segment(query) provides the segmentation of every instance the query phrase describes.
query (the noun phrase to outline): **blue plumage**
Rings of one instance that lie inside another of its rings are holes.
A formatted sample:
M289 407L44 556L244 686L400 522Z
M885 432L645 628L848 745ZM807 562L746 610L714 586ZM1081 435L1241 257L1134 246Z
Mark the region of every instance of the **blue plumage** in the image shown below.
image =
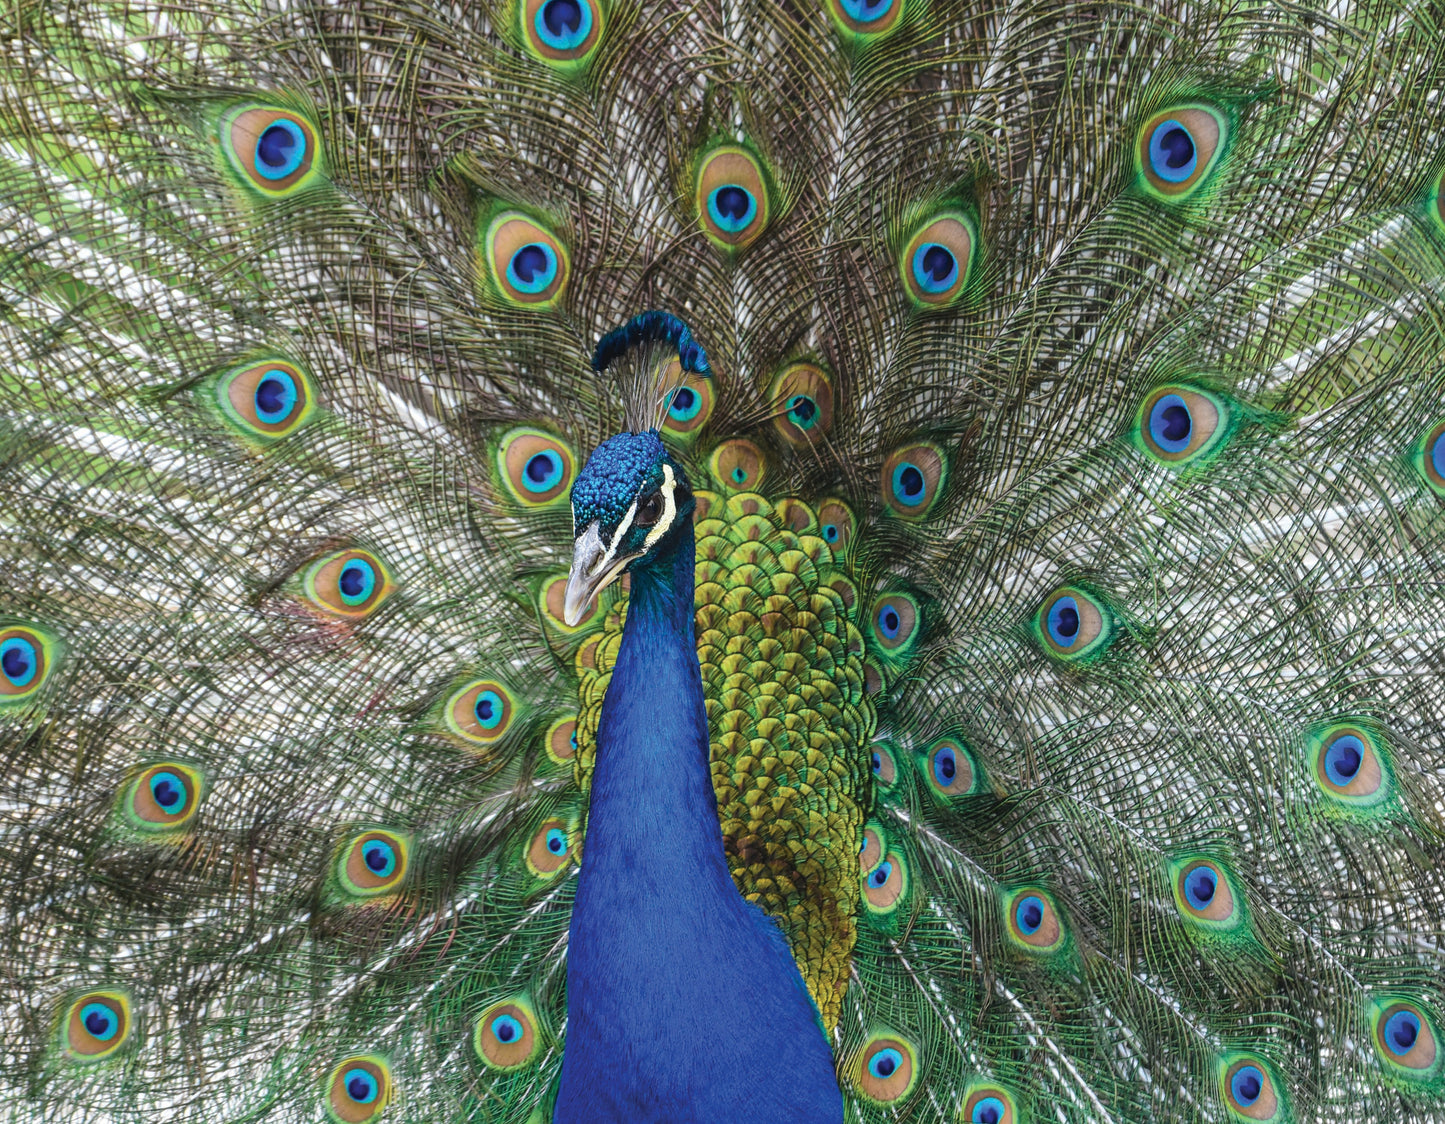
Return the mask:
M727 869L709 765L709 743L694 629L694 550L690 502L673 504L676 514L651 551L634 560L627 626L602 711L583 865L570 927L568 958L568 1035L556 1112L556 1124L603 1121L805 1122L841 1121L842 1105L829 1044L786 942L774 923L740 896ZM662 458L643 465L640 451L666 457L654 434L618 436L600 447L579 477L573 496L579 528L598 510L626 510L661 470ZM675 467L674 496L688 485ZM616 534L616 522L602 525L604 539Z

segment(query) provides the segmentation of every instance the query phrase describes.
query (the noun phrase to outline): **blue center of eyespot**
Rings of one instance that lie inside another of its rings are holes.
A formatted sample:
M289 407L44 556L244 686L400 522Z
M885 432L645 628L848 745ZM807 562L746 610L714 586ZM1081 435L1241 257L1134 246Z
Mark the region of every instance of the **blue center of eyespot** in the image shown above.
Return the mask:
M1420 1034L1421 1026L1420 1020L1412 1011L1400 1010L1391 1015L1386 1021L1383 1036L1385 1044L1392 1053L1401 1056L1408 1054L1415 1044Z
M955 750L950 746L943 746L938 749L934 755L933 762L933 775L940 787L947 788L952 784L957 774L957 760Z
M490 1026L491 1032L498 1041L505 1045L520 1041L523 1037L524 1031L520 1022L513 1016L506 1014L495 1017Z
M558 264L555 251L546 243L529 243L519 248L512 256L506 267L507 280L517 291L528 294L541 293L551 285L557 276Z
M38 655L34 644L23 637L13 636L0 643L0 671L13 686L22 688L30 684L36 674L39 664Z
M363 860L367 868L377 877L384 878L388 876L394 871L396 864L396 851L388 844L379 840L370 840L363 846Z
M81 1021L87 1032L94 1038L100 1041L107 1041L115 1036L119 1029L120 1023L114 1012L108 1007L99 1003L90 1003L83 1007L81 1013Z
M1188 447L1192 433L1192 417L1184 400L1177 394L1167 394L1160 397L1151 408L1148 423L1150 436L1155 443L1167 452L1176 453L1183 451Z
M881 888L885 886L893 870L892 863L885 860L878 865L869 875L868 880L871 886L875 888Z
M1246 1065L1236 1070L1231 1079L1231 1092L1236 1104L1246 1108L1252 1106L1259 1098L1263 1090L1264 1080L1262 1072L1256 1066Z
M1042 900L1034 895L1029 895L1020 900L1015 909L1015 920L1020 931L1026 935L1032 935L1038 931L1044 918L1044 906Z
M787 414L789 421L800 429L807 430L812 428L816 424L819 412L815 400L808 396L799 394L794 396L789 400Z
M901 1066L903 1061L901 1053L896 1049L890 1047L879 1050L873 1054L868 1063L869 1072L877 1079L886 1079L892 1076Z
M945 292L955 284L958 276L958 262L951 250L939 243L925 242L918 246L913 256L912 269L915 282L925 292L935 294Z
M736 483L740 484L745 483L748 477L746 471L740 466L734 468L731 473L731 479Z
M879 752L875 751L871 753L871 770L875 776L880 775L882 770L882 757Z
M1151 136L1149 144L1149 157L1151 169L1162 179L1171 183L1179 183L1190 178L1197 166L1197 155L1195 143L1187 129L1178 121L1170 119L1158 125Z
M848 17L857 23L866 23L875 21L887 13L893 7L893 0L841 0L841 6Z
M997 1124L1005 1118L1006 1107L997 1097L985 1097L975 1103L971 1116L971 1124Z
M1051 640L1060 647L1070 647L1076 642L1080 624L1077 600L1069 595L1055 600L1049 608L1047 616L1047 627Z
M165 813L173 815L185 808L185 787L179 777L170 772L159 772L150 777L149 787L155 802Z
M306 140L304 132L296 123L280 117L269 125L258 138L255 151L255 167L258 174L268 180L280 180L292 174L300 167L306 153Z
M1428 453L1436 476L1445 477L1445 430L1435 437Z
M353 1101L360 1104L368 1104L374 1101L379 1094L379 1086L374 1076L366 1071L359 1069L353 1069L346 1072L342 1079L347 1096Z
M592 30L593 18L590 3L586 0L546 0L536 14L534 25L540 40L551 49L562 51L574 49L586 41Z
M574 730L569 739L571 749L575 752L578 748L577 736L575 730Z
M1210 905L1216 894L1218 877L1212 869L1206 866L1199 866L1187 872L1184 878L1185 898L1193 909L1202 911Z
M822 536L827 543L831 544L836 542L840 536L839 528L834 524L825 524L822 528Z
M668 415L674 420L680 422L687 422L697 416L702 406L702 396L689 387L681 387L674 392L669 402Z
M742 186L735 184L725 184L714 189L709 195L707 204L709 217L717 227L729 233L736 233L745 229L753 222L757 212L757 202L752 193Z
M276 424L285 420L293 410L299 398L299 393L293 377L283 370L273 368L268 371L256 387L254 400L257 417L266 424Z
M895 467L892 477L892 493L898 502L911 507L920 505L926 497L926 479L921 469L911 462L903 461Z
M522 484L529 492L542 493L554 488L562 481L565 469L563 459L557 451L550 449L545 449L534 454L527 460L522 473Z
M376 582L375 570L369 563L361 559L351 559L342 567L338 580L338 588L342 601L349 606L355 606L367 600L373 593Z
M880 633L886 640L894 640L898 637L901 627L901 616L893 605L884 605L879 611L877 617L877 625Z
M548 830L545 839L545 846L550 853L560 856L566 852L568 843L566 833L559 828L554 827Z
M1354 735L1343 735L1336 738L1327 746L1324 756L1325 772L1330 782L1339 787L1348 787L1356 777L1363 762L1364 748L1362 741Z
M505 702L497 691L485 690L478 693L474 706L474 713L479 727L488 730L495 729L501 722L505 714Z

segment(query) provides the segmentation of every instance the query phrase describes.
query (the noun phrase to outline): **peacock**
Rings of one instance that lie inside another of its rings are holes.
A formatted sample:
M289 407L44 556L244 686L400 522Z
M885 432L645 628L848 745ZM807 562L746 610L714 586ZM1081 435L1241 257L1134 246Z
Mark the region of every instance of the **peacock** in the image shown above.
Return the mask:
M781 0L11 0L0 29L0 1122L705 1122L719 1124L1445 1121L1445 9L1422 0Z

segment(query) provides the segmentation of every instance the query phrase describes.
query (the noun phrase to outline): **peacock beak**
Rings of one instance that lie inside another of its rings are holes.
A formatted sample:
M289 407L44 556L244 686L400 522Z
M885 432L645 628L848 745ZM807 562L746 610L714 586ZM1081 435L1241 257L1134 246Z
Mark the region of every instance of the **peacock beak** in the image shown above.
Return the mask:
M563 618L568 627L577 627L596 594L617 579L634 554L618 558L614 556L615 543L610 545L603 542L598 521L594 521L574 540L574 553L564 600Z

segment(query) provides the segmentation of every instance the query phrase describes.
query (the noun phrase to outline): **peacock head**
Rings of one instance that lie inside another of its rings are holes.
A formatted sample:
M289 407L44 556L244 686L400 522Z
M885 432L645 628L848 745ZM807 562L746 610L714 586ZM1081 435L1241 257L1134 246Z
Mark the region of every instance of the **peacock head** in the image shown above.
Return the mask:
M571 494L574 522L574 552L565 597L563 618L569 626L576 626L594 597L626 571L645 567L670 554L683 527L689 526L695 502L686 474L667 452L655 429L613 436L595 450L574 483Z

